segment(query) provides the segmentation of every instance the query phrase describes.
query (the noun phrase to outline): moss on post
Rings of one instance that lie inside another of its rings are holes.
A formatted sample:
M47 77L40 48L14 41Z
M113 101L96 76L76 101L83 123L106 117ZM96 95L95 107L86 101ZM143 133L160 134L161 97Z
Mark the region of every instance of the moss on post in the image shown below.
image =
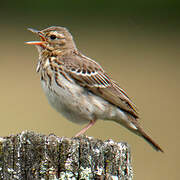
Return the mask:
M0 137L0 179L7 180L14 180L18 179L29 180L49 179L52 180L59 179L66 180L70 179L74 180L79 179L85 180L102 179L113 180L119 179L126 180L132 179L132 172L130 150L126 143L116 143L112 140L102 141L91 137L83 136L76 138L66 138L64 137L60 138L52 134L48 136L34 133L34 132L25 131L19 134L6 137Z

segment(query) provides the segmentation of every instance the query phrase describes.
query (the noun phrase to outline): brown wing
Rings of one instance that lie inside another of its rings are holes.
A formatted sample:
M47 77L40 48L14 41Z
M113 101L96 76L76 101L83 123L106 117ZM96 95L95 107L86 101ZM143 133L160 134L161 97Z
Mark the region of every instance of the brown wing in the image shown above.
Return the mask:
M98 96L102 97L103 98L113 104L127 112L128 112L136 118L138 118L138 114L136 110L135 106L127 95L124 90L119 87L119 85L108 76L99 64L92 60L82 55L77 57L72 57L76 59L67 60L65 64L65 70L71 77L75 79L77 83L78 83L82 86L85 87Z

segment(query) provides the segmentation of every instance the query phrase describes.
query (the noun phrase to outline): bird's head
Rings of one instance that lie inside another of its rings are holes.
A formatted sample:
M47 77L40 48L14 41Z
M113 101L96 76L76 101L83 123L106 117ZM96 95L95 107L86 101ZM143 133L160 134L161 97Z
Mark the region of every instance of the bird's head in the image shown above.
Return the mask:
M40 41L30 41L25 43L28 44L34 45L39 49L37 50L41 51L44 49L51 51L55 50L57 51L68 50L72 50L76 48L76 47L73 40L72 36L66 28L62 27L61 27L54 26L50 27L40 31L30 28L27 29L36 34L40 37Z

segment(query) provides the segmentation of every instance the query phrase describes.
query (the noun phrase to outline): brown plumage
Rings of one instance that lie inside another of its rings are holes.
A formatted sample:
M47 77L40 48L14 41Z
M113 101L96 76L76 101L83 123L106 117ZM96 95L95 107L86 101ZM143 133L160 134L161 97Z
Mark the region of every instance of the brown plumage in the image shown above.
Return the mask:
M138 121L139 116L134 104L123 89L113 80L110 77L97 62L83 55L78 51L71 35L66 28L58 27L51 27L40 31L29 29L40 36L41 41L37 41L27 42L27 44L33 44L38 48L39 54L39 60L37 70L40 74L41 78L41 82L46 95L50 103L57 111L62 113L66 118L74 122L79 123L90 122L82 131L76 135L82 134L95 123L97 119L112 120L122 125L131 131L143 138L149 143L158 151L164 152L141 128Z

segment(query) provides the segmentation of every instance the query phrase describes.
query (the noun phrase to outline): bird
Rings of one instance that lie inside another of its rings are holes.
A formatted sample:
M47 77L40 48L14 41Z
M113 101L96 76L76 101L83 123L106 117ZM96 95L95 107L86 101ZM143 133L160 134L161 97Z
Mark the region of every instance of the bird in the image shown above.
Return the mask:
M54 108L66 118L71 121L78 124L87 124L80 132L75 135L75 138L83 134L99 120L107 120L116 122L147 141L156 151L164 152L163 151L160 146L148 135L144 131L139 122L139 114L135 105L124 90L109 76L101 66L101 65L94 60L84 55L78 50L71 34L67 28L58 26L52 26L42 30L37 30L29 27L28 30L37 35L40 39L39 41L29 41L25 44L36 45L39 55L36 72L40 74L40 79L42 88L44 91L50 105Z

